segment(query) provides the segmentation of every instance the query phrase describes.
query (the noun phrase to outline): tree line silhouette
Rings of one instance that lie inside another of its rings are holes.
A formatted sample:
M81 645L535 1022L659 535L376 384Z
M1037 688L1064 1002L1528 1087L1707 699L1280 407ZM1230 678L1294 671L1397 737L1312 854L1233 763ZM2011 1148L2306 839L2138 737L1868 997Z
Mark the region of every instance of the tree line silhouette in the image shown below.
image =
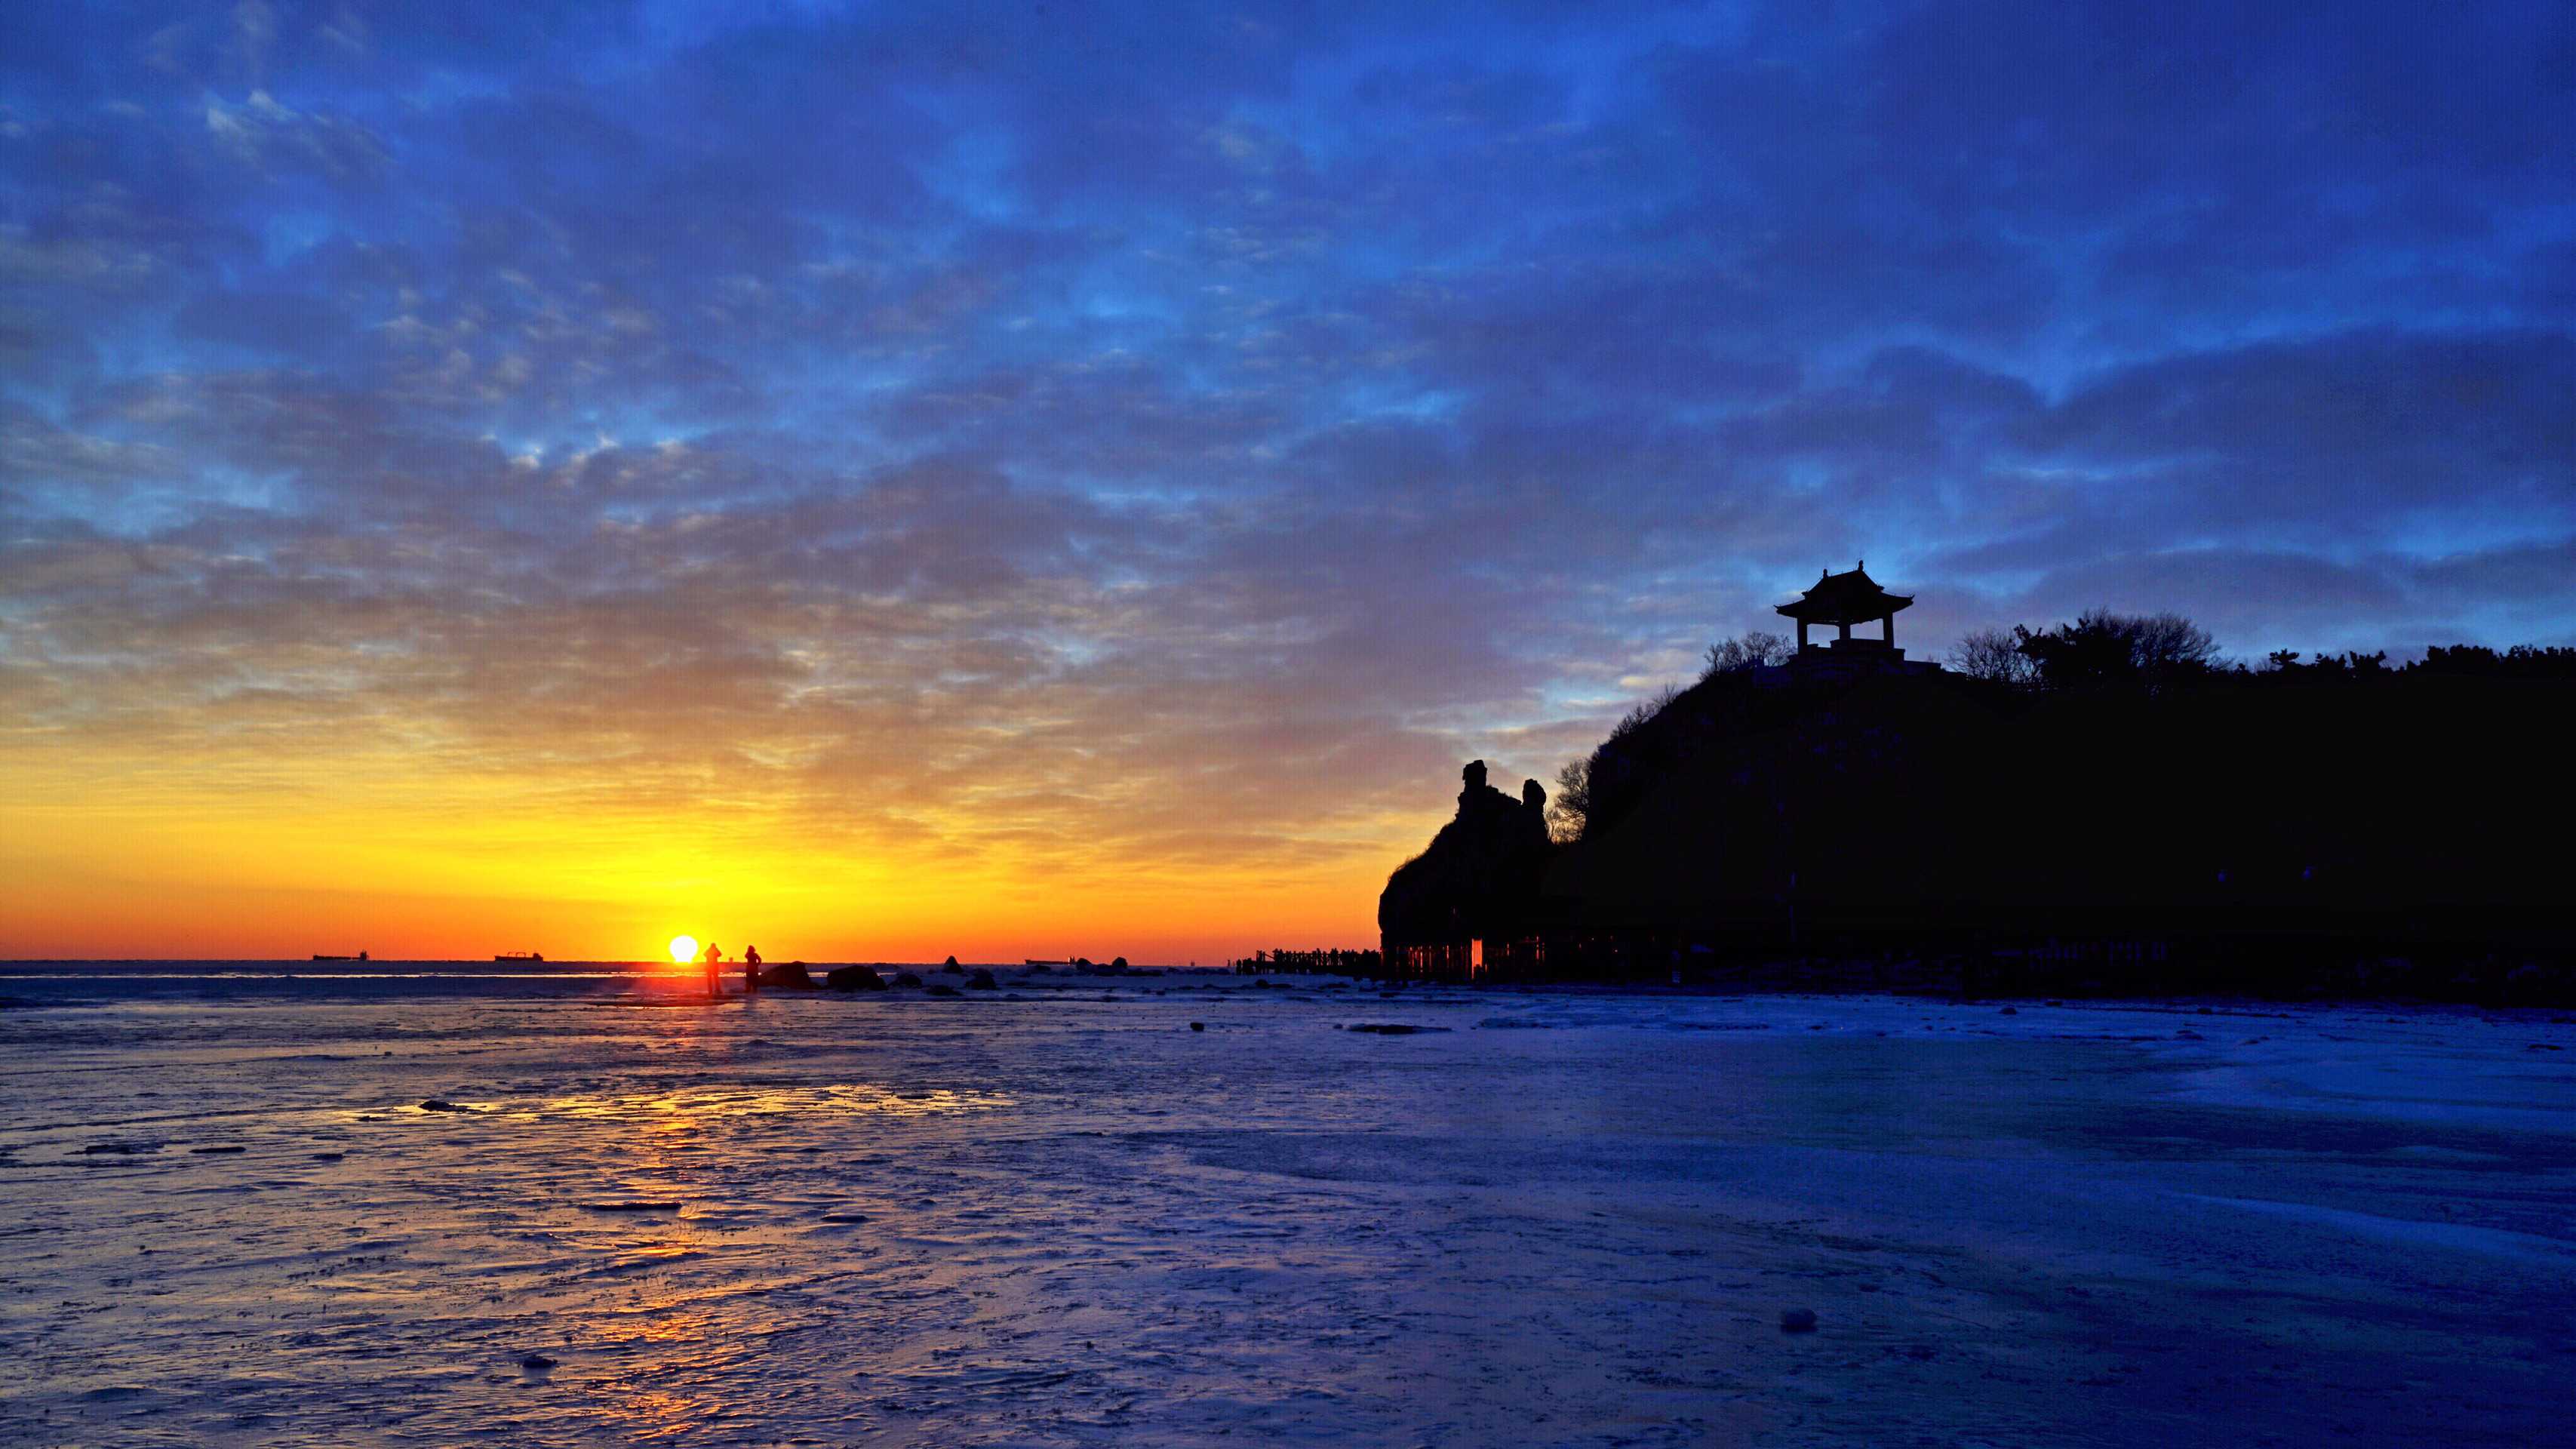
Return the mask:
M2477 645L2432 646L2421 660L2390 667L2385 652L2305 655L2278 649L2256 664L2225 659L2209 632L2178 614L2126 615L2091 609L2073 621L2035 632L2026 626L1971 631L1948 657L1950 669L1982 702L2010 713L2039 696L2101 690L2153 691L2187 687L2280 689L2416 678L2576 679L2576 647L2518 645L2502 650ZM1811 707L1806 697L1770 698L1750 684L1755 671L1785 665L1795 648L1783 635L1754 631L1709 647L1698 681L1666 688L1621 716L1595 750L1562 766L1548 810L1551 835L1560 842L1580 841L1594 818L1596 780L1603 796L1598 813L1615 824L1677 759L1720 735L1753 727L1768 717Z

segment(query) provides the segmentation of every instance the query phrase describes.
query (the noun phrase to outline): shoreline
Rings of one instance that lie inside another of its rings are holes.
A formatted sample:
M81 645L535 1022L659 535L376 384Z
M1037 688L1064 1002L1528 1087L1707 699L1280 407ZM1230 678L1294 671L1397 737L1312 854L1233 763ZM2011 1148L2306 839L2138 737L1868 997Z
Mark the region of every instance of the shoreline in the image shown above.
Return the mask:
M888 977L882 988L768 985L748 998L1014 1003L1059 1000L1139 1002L1159 997L1254 999L1273 994L1380 1001L1544 998L1655 1001L1908 1001L1953 1008L1982 1007L2001 1013L2106 1010L2276 1020L2318 1009L2576 1023L2576 1006L2556 1001L2501 1001L2393 993L2314 993L2292 996L2197 991L1983 992L1970 996L1951 990L1855 982L1382 981L1364 977L1288 974L1249 977L1219 968L1168 968L1158 975L1001 974L1005 968L963 965L955 977L935 966L871 963L807 963L813 973L844 964L870 966ZM0 962L0 988L13 983L54 988L38 997L0 989L0 1011L24 1011L134 1000L224 1000L188 990L189 986L385 988L356 992L360 999L400 998L402 982L570 987L568 991L421 991L422 999L534 1000L596 1006L696 1007L745 1001L737 973L728 973L716 1002L697 989L697 972L650 968L650 963L550 962L544 971L435 970L481 966L483 962L373 962L317 971L304 962L27 960ZM671 989L650 994L578 988L647 985L666 981ZM254 990L242 1002L303 999L298 992ZM993 971L991 987L965 985L975 971ZM894 984L893 975L908 971L921 979L917 985ZM81 992L80 985L147 989Z

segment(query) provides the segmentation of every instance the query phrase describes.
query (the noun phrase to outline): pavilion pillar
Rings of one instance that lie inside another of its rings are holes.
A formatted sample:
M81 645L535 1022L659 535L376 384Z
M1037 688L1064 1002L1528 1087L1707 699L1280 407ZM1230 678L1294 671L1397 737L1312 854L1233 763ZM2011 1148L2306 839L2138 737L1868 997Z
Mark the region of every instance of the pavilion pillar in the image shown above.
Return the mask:
M1884 642L1892 648L1894 643L1893 630L1893 613L1891 612L1882 617L1882 628Z
M1801 618L1796 621L1797 627L1797 645L1802 652L1809 647L1809 640L1808 635L1809 625L1807 620Z
M1848 642L1851 636L1851 623L1846 619L1838 624L1839 632L1838 638L1840 642Z

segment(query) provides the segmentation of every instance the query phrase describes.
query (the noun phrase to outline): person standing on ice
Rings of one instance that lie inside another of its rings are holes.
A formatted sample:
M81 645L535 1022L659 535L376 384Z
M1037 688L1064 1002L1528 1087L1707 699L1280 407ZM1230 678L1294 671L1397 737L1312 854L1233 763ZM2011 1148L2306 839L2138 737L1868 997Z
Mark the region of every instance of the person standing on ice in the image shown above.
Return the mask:
M756 989L762 961L756 945L747 947L743 958L746 978L752 983L753 989Z
M711 948L704 955L703 969L706 991L710 1001L720 1000L724 996L715 951Z

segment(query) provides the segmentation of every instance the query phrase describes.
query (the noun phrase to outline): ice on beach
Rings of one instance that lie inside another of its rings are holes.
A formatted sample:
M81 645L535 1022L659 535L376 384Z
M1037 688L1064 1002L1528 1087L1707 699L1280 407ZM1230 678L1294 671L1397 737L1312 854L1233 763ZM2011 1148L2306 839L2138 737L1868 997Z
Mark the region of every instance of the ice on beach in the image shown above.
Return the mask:
M21 972L0 993L42 1005L0 1013L0 1192L10 1223L0 1266L0 1441L39 1443L597 1442L903 1444L2393 1444L2563 1442L2565 1386L2576 1374L2576 1027L2558 1014L2334 1008L1993 1004L1838 998L1245 989L1226 977L1121 983L1116 997L794 993L690 1004L651 979L557 973L541 990L424 971L413 982L169 970L163 987Z

